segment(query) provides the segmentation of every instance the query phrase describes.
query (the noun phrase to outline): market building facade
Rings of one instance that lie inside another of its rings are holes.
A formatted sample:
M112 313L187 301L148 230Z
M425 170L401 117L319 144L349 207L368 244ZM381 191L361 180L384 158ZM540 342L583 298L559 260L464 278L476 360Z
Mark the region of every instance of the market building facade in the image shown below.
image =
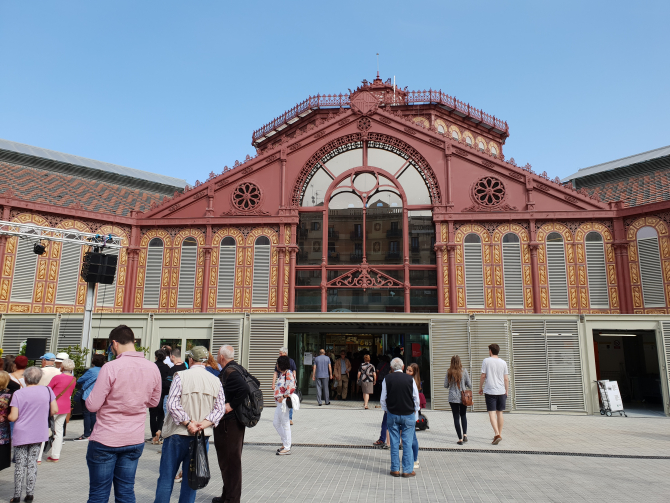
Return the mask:
M105 346L105 329L123 321L136 328L143 345L154 349L167 340L178 345L233 343L253 372L269 377L278 346L288 344L294 358L301 360L318 349L396 353L420 364L433 408L448 408L440 384L452 354L458 353L475 372L490 343L499 342L513 372L511 409L597 413L596 378L619 380L631 403L653 403L668 414L668 358L670 354L670 205L667 186L621 198L621 187L670 169L665 151L615 166L592 169L561 182L504 156L508 124L439 91L408 92L378 78L347 94L311 97L252 134L256 154L188 188L184 181L5 142L0 144L0 166L6 176L0 187L1 220L119 235L123 242L115 284L98 288L92 350ZM2 348L14 353L26 334L44 333L52 346L79 341L86 285L78 275L82 251L58 242L48 245L46 255L36 256L29 241L0 235L0 301ZM300 383L309 392L308 370L301 365Z

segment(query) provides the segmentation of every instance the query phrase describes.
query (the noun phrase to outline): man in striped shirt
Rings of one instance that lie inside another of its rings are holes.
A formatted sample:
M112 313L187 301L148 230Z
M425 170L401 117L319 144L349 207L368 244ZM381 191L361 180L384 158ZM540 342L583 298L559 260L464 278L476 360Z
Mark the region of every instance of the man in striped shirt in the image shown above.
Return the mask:
M164 441L157 485L155 503L169 503L176 473L183 462L188 467L189 448L196 433L203 431L207 441L213 432L212 426L217 426L225 411L225 397L221 382L205 369L204 363L209 359L209 351L201 346L195 346L188 354L189 369L175 373L167 400L168 415L165 420L162 433ZM188 486L188 477L184 476L181 484L180 501L194 501L196 491Z

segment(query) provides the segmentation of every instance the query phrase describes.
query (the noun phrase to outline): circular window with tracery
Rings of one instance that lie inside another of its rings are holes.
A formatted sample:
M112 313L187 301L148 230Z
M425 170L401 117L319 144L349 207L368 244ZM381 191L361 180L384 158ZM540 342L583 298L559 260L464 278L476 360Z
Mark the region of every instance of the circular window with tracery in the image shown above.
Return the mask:
M237 186L233 192L232 199L233 206L240 211L251 211L260 207L262 196L260 188L256 184L249 182L244 182Z
M502 182L498 179L494 177L486 177L477 181L473 186L472 193L474 200L480 205L489 207L496 206L503 202L505 195L505 188Z

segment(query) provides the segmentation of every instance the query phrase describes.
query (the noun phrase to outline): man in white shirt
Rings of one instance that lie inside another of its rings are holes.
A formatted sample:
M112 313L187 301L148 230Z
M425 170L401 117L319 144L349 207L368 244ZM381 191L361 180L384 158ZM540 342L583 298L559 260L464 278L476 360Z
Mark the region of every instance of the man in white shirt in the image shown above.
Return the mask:
M42 377L39 382L39 385L43 386L47 386L50 382L53 377L60 374L60 370L55 367L55 362L56 356L52 353L47 353L41 357Z
M508 395L509 383L509 374L506 362L498 357L500 349L499 344L492 344L488 346L489 350L489 358L484 359L482 363L479 393L480 395L485 394L486 405L492 427L494 431L494 438L491 444L496 445L502 440L501 434L503 426L503 412L506 407L506 400Z

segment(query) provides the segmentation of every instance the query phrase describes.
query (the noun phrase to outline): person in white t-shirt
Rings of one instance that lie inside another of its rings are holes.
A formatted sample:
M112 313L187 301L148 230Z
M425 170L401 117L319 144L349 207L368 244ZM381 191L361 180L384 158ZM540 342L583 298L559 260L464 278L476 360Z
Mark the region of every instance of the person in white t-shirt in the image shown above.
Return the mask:
M497 445L502 439L501 434L503 426L503 412L505 409L509 386L509 374L506 362L498 357L500 349L499 344L492 344L488 346L489 350L489 358L484 359L482 363L479 392L480 395L484 394L488 413L494 433L493 445Z

